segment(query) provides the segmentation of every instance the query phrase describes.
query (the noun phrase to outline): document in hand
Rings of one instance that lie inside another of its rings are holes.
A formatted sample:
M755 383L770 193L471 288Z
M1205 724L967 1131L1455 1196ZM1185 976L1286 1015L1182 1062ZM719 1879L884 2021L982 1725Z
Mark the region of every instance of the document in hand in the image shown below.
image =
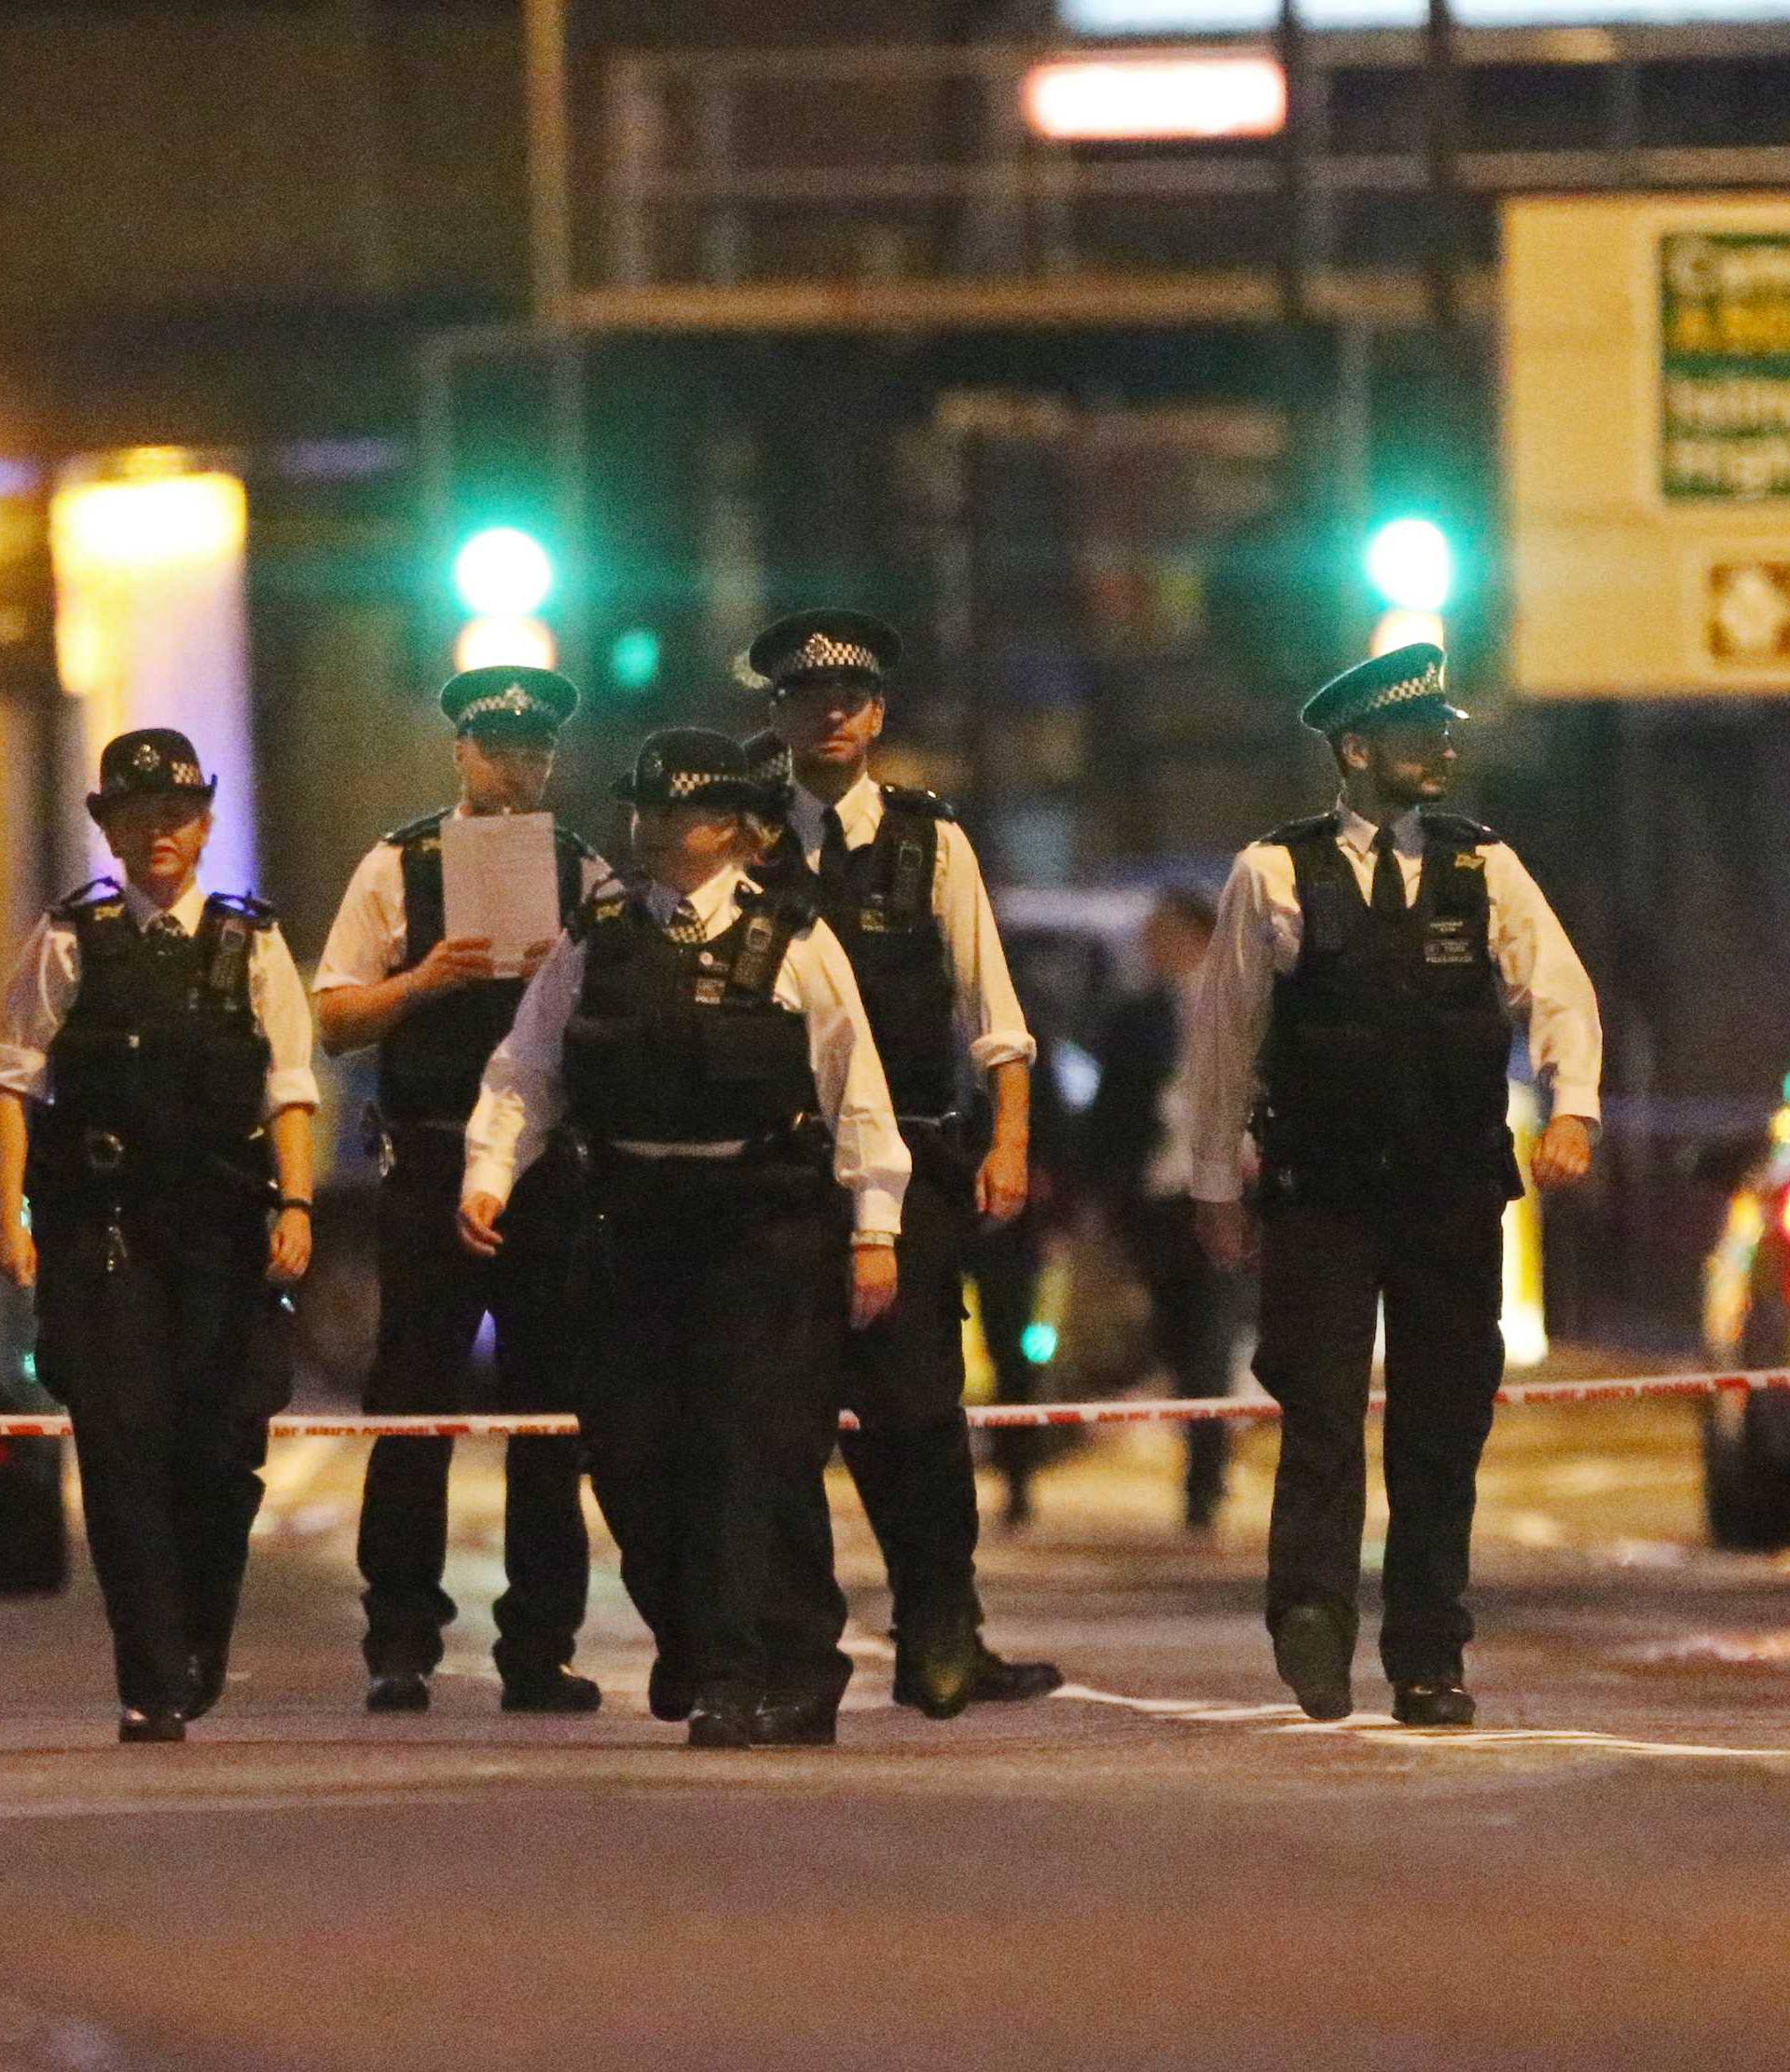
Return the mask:
M558 936L560 926L553 817L547 812L512 815L450 816L441 825L446 933L450 937L489 937L497 976L515 976L520 973L526 950Z

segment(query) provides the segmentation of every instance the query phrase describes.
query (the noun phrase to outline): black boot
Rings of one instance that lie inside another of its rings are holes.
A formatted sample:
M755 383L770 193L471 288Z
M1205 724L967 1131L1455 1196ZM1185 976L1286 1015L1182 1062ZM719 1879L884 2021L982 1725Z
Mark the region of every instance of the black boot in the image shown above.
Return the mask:
M370 1681L365 1698L365 1709L370 1713L420 1713L429 1710L430 1688L427 1676L420 1671L404 1670L376 1675Z
M1398 1722L1410 1726L1432 1728L1466 1728L1475 1723L1476 1708L1472 1696L1460 1682L1439 1680L1394 1681L1393 1715Z
M121 1712L118 1730L118 1740L125 1744L165 1743L184 1741L186 1735L186 1718L181 1711L174 1709L146 1711L128 1707Z
M833 1747L836 1742L837 1700L810 1695L803 1697L765 1698L753 1715L751 1736L754 1746Z
M750 1749L753 1744L757 1702L731 1695L710 1697L698 1694L690 1715L688 1745L693 1748L709 1750Z
M1018 1702L1044 1696L1060 1687L1066 1679L1056 1665L1043 1660L1008 1661L988 1648L977 1635L975 1642L976 1661L971 1694L972 1702Z
M1353 1708L1350 1677L1352 1648L1341 1618L1327 1606L1309 1604L1292 1607L1279 1620L1274 1638L1276 1668L1309 1718L1332 1722L1347 1717Z
M601 1705L601 1691L594 1680L575 1674L566 1667L557 1666L547 1669L503 1677L501 1703L502 1710L539 1713L573 1714L595 1712Z
M961 1713L976 1695L974 1687L981 1666L981 1644L974 1626L965 1622L941 1627L898 1632L892 1696L897 1704L920 1709L930 1720L946 1720Z

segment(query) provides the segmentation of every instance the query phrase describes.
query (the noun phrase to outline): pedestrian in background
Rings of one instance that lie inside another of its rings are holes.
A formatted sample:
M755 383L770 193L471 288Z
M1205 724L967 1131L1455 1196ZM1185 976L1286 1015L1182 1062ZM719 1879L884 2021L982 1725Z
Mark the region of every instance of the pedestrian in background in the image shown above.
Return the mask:
M90 1545L113 1634L122 1742L175 1742L222 1695L272 1412L283 1406L286 1379L255 1352L271 1291L296 1283L310 1262L312 1166L310 1118L318 1104L305 994L270 908L252 898L205 894L197 884L216 791L186 735L158 727L122 734L107 744L89 806L125 877L95 881L51 910L30 936L7 987L0 1027L0 1267L18 1286L36 1285L39 1379L70 1410Z
M461 672L441 691L441 708L453 727L460 800L385 836L362 860L347 888L313 981L322 1043L331 1055L379 1046L379 1343L363 1398L370 1414L455 1414L469 1408L471 1354L486 1314L493 1319L500 1406L516 1413L571 1410L562 1328L579 1183L565 1146L540 1158L508 1211L503 1256L475 1260L458 1242L456 1223L465 1132L484 1069L551 942L531 946L522 978L497 977L489 939L447 935L441 830L448 817L539 811L552 773L558 731L578 705L576 688L554 671L504 666ZM503 1709L581 1713L600 1704L597 1683L570 1670L586 1602L589 1560L576 1436L513 1435L506 1444L503 1553L507 1587L494 1607ZM376 1439L368 1456L358 1544L366 1622L367 1710L424 1711L455 1604L444 1588L451 1439L405 1436ZM558 903L562 923L611 872L571 829L555 827Z
M1210 943L1215 919L1212 902L1194 888L1174 887L1160 894L1144 923L1141 940L1149 982L1115 1007L1097 1042L1098 1084L1081 1121L1079 1169L1144 1291L1149 1304L1151 1348L1180 1397L1202 1400L1230 1393L1240 1304L1236 1279L1208 1261L1195 1240L1191 1167L1191 1111L1201 1096L1180 1070L1194 982ZM1209 1531L1222 1500L1230 1438L1226 1424L1214 1420L1186 1426L1183 1516L1190 1531Z
M503 1204L567 1117L590 1147L594 1217L613 1317L587 1353L586 1431L595 1491L621 1551L623 1580L657 1645L648 1701L659 1719L688 1719L692 1746L830 1745L851 1664L838 1646L846 1607L833 1577L823 1471L837 1436L838 1338L873 1326L897 1294L896 1240L910 1166L850 967L831 931L800 891L766 893L748 872L787 789L753 776L737 741L696 728L652 735L617 793L629 803L639 883L589 899L528 990L512 1032L492 1058L470 1128L461 1217L464 1241L478 1256L502 1258Z
M1261 1159L1260 1327L1255 1372L1284 1412L1269 1551L1267 1617L1280 1674L1312 1718L1347 1716L1365 1501L1365 1419L1378 1312L1384 1303L1387 1401L1383 1447L1388 1510L1381 1653L1398 1720L1417 1726L1466 1726L1476 1711L1462 1677L1473 1624L1465 1604L1477 1470L1501 1377L1502 1217L1522 1185L1506 1115L1512 1014L1527 1016L1531 1059L1553 1111L1532 1160L1538 1187L1569 1186L1589 1173L1597 1124L1602 1038L1593 990L1556 916L1511 849L1472 820L1430 810L1450 793L1457 755L1440 649L1417 642L1347 670L1307 701L1301 718L1329 742L1342 787L1332 812L1280 829L1236 858L1195 996L1187 1068L1199 1228L1211 1258L1232 1270L1253 1256L1257 1235L1241 1197L1241 1144L1253 1110Z

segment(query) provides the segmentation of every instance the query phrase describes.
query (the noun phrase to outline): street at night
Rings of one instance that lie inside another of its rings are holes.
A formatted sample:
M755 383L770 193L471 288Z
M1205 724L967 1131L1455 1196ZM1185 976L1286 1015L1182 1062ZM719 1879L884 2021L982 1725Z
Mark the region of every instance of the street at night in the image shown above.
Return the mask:
M461 1446L449 1587L463 1608L426 1718L375 1721L363 1713L352 1548L361 1444L301 1439L277 1448L227 1699L180 1748L116 1747L103 1623L84 1563L66 1599L6 1605L5 1886L17 1952L0 2010L0 2064L21 2068L391 2068L580 2065L879 2066L1778 2066L1790 1979L1790 1905L1781 1870L1790 1781L1790 1637L1783 1558L1714 1554L1701 1544L1693 1408L1674 1404L1505 1413L1481 1480L1476 1732L1420 1734L1392 1725L1367 1629L1356 1661L1357 1714L1336 1727L1304 1721L1275 1681L1257 1609L1274 1434L1246 1437L1217 1543L1190 1546L1174 1517L1174 1439L1156 1430L1108 1434L1043 1480L1033 1530L984 1540L991 1638L1059 1659L1071 1680L1054 1697L932 1724L891 1704L873 1552L847 1485L834 1489L859 1666L834 1751L699 1753L644 1711L647 1652L602 1542L580 1661L606 1688L594 1722L505 1719L488 1656L501 1501L491 1449Z

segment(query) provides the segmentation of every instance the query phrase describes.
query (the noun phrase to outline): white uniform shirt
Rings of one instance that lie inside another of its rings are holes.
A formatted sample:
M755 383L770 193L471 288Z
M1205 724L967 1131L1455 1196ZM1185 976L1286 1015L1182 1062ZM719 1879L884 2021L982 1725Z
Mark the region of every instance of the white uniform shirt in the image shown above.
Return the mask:
M1303 933L1291 854L1281 843L1256 843L1238 855L1220 901L1213 943L1199 973L1181 1071L1192 1120L1190 1186L1196 1200L1232 1201L1240 1194L1242 1143L1257 1091L1257 1061L1270 1021L1273 981L1294 970ZM1489 899L1489 946L1507 1009L1528 1022L1530 1054L1537 1081L1550 1091L1553 1113L1598 1120L1603 1041L1595 995L1582 965L1543 894L1508 845L1493 842L1480 844ZM1368 899L1375 865L1373 823L1341 803L1338 845ZM1394 822L1394 838L1408 905L1416 897L1425 843L1418 812L1413 808Z
M40 1101L52 1094L48 1052L65 1020L81 981L81 950L74 924L46 915L34 926L11 974L0 1013L0 1089ZM250 956L249 986L252 1009L271 1050L263 1102L264 1120L286 1106L317 1107L319 1091L310 1065L312 1032L309 1004L288 947L277 926L255 930ZM204 912L206 894L195 885L167 910L185 934L193 935ZM126 885L123 896L130 917L142 932L161 910L134 885Z
M853 1195L855 1228L891 1237L897 1233L912 1160L897 1127L885 1077L848 960L832 929L819 920L792 939L772 989L778 1005L804 1016L817 1093L833 1140L835 1178ZM516 1176L533 1163L565 1110L562 1073L563 1034L582 995L586 945L563 934L523 995L511 1031L490 1058L467 1133L467 1160L461 1200L481 1193L506 1201ZM747 873L730 865L688 897L709 941L727 931L739 916L738 892ZM655 884L644 893L654 920L668 925L682 895Z
M1037 1050L1013 988L993 913L975 855L962 829L951 821L938 821L939 839L931 902L951 959L957 1032L971 1062L984 1073L1006 1062L1034 1063ZM886 810L880 786L866 772L838 803L836 810L848 851L874 842ZM789 816L810 869L819 871L826 803L797 785Z
M404 966L406 953L406 927L401 849L390 841L382 841L363 858L348 884L312 981L312 994L380 982ZM585 894L614 875L599 857L582 861L582 890Z

